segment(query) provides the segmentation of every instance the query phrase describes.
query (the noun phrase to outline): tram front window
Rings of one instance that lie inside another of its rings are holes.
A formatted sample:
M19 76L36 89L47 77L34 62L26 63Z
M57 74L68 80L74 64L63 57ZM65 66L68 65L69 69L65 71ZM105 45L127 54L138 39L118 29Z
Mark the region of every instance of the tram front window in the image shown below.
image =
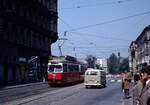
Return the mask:
M54 66L49 66L48 68L48 72L54 72Z
M60 65L50 65L48 69L48 70L50 73L55 72L63 72L62 66Z
M63 70L61 66L57 67L55 67L54 70L54 72L63 72Z

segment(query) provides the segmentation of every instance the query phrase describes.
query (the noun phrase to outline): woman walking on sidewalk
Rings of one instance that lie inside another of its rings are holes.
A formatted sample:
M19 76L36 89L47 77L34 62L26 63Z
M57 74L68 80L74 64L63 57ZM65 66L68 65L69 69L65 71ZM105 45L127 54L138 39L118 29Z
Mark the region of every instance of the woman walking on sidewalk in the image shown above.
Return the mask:
M129 98L129 91L131 87L131 74L132 73L128 72L129 71L125 69L124 72L122 80L122 89L124 90L125 98Z

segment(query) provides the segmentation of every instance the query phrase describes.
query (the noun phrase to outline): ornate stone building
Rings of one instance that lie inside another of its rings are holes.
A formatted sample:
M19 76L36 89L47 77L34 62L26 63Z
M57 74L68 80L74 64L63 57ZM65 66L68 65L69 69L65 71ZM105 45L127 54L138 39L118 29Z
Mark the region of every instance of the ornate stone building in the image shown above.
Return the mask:
M144 65L150 65L150 26L148 26L144 28L142 32L138 37L136 40L137 46L137 52L138 53L137 66L139 71Z
M17 80L19 77L24 78L26 67L25 69L26 61L32 56L39 56L41 63L46 65L48 57L51 55L51 44L55 42L58 38L57 31L57 21L58 17L57 8L57 0L0 0L0 82L5 82L13 80ZM22 58L25 60L20 60L18 59Z
M145 27L139 36L138 36L136 40L131 43L129 50L129 65L131 71L132 69L134 73L135 72L141 70L142 67L146 65L150 65L150 26L146 26L148 27Z
M130 71L134 73L137 72L137 55L138 57L137 52L137 46L136 41L132 41L132 42L129 49L129 67Z

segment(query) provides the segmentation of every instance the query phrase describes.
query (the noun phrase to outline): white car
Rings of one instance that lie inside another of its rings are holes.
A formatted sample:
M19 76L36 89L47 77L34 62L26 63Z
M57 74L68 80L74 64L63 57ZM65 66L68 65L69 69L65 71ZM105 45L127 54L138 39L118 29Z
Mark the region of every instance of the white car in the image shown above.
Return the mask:
M115 80L113 79L111 79L110 82L115 82Z
M116 81L120 83L121 81L121 80L120 78L119 80Z

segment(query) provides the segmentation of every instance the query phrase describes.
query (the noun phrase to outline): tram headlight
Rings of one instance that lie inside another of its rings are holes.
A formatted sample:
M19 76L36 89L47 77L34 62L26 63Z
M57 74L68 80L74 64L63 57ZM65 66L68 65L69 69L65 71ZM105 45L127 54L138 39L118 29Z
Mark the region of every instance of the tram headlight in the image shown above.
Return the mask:
M52 74L52 72L48 71L47 70L48 74Z
M48 74L51 72L47 71Z

